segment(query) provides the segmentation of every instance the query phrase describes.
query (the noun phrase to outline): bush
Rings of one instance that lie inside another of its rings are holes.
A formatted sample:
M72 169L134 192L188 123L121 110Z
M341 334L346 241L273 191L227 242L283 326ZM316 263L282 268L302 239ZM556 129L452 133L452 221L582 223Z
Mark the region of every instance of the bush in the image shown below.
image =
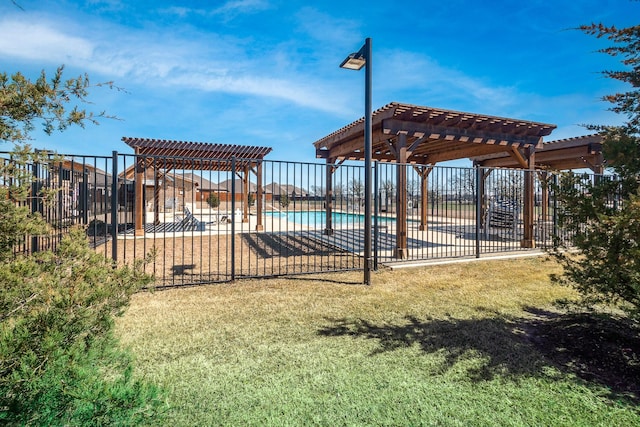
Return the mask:
M1 102L0 141L13 144L12 161L0 163L0 176L4 177L0 190L0 320L0 425L114 425L157 424L156 411L160 405L155 388L133 377L131 356L120 348L113 334L113 317L121 314L129 301L130 295L151 279L140 271L140 263L130 267L116 268L102 256L89 249L85 230L76 229L62 241L57 252L43 252L32 255L14 255L15 247L29 237L44 234L49 227L40 215L29 212L29 202L35 199L46 204L58 190L43 188L30 171L29 164L61 161L48 158L48 154L35 152L26 143L39 120L46 134L75 125L84 127L85 122L97 123L96 118L109 116L69 105L73 100L86 104L90 83L87 75L65 80L61 66L49 82L44 71L34 83L18 72L10 76L0 71L0 96ZM99 225L94 223L94 233Z
M107 225L104 221L97 219L92 219L89 223L87 227L87 236L105 236L107 233Z
M209 195L207 199L206 200L210 207L215 208L219 207L220 203L220 201L218 195L214 193L209 193Z
M564 175L561 180L561 184L555 187L560 201L558 220L560 225L571 237L568 242L558 241L558 248L551 252L563 266L563 274L559 276L553 275L552 279L556 282L574 287L582 296L581 303L588 307L603 303L616 306L626 311L635 318L640 319L640 250L638 243L640 232L640 195L630 194L618 201L614 195L619 194L622 183L617 180L603 177L593 183L579 175ZM566 249L578 249L578 253Z
M288 207L288 206L290 202L288 195L285 193L281 193L279 202L280 202L281 207L285 208Z
M130 295L151 280L140 270L140 264L115 269L104 257L90 250L83 230L75 229L62 243L56 252L43 252L0 263L0 285L4 291L0 294L0 415L0 424L68 425L132 425L153 420L159 407L158 390L132 376L132 360L128 353L120 348L113 334L113 317L121 314L128 304Z

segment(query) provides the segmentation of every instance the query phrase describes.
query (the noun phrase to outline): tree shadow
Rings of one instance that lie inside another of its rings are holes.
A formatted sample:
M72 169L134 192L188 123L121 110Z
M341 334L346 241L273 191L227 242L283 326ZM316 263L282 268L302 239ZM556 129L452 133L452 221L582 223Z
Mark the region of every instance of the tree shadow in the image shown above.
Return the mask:
M530 310L535 316L531 318L519 318L500 315L484 318L464 319L448 318L444 319L405 317L403 322L396 324L378 324L362 319L327 319L332 323L318 331L320 335L332 337L344 336L374 340L380 345L371 353L374 355L416 345L425 353L438 354L442 361L439 367L441 372L446 372L459 363L475 359L467 365L466 374L473 381L484 381L499 377L515 380L524 377L542 377L557 378L557 371L574 374L586 381L600 384L610 390L610 398L623 400L635 404L640 403L639 387L640 383L640 341L637 328L623 336L609 334L613 330L625 326L609 318L606 329L594 328L593 318L570 314L562 315L555 313ZM589 349L603 345L609 349L603 352L595 352Z
M622 396L640 404L640 325L626 317L585 312L559 314L528 307L528 312L536 315L536 319L527 323L529 339L538 351L564 371L573 373L586 381L599 383L609 388L614 395Z

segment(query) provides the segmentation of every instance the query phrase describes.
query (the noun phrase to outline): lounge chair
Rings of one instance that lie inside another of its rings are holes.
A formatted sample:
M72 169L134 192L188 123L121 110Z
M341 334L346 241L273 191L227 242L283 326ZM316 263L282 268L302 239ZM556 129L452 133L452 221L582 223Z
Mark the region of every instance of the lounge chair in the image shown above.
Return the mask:
M191 212L186 206L184 209L184 216L181 218L176 216L176 219L184 230L185 231L205 231L207 225L212 224L216 224L218 221L205 222L198 220Z
M514 200L506 199L495 199L491 200L485 221L484 227L485 239L490 232L490 229L502 229L510 232L512 238L516 237L520 211L518 203Z

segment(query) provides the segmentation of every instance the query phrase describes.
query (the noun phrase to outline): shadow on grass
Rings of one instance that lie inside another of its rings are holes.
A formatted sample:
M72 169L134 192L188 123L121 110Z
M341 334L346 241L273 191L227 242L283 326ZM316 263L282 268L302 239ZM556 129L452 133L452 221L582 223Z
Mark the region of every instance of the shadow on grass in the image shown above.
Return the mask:
M610 389L614 395L623 396L637 404L640 403L640 325L624 317L586 313L571 313L562 315L529 307L528 312L536 315L535 320L526 323L528 337L539 353L565 371L573 373L586 381L599 383Z
M408 316L399 324L377 324L364 320L330 319L331 325L319 330L320 335L334 337L345 336L375 340L380 344L372 355L417 345L424 353L437 354L444 359L440 368L444 371L451 369L458 363L475 359L466 371L471 381L483 381L498 377L516 379L527 376L546 377L553 375L549 367L554 367L562 372L574 374L586 381L600 384L611 391L609 398L622 400L635 404L640 403L640 333L637 327L625 319L595 316L586 314L560 314L530 309L535 318L515 318L504 316L470 319L448 318L444 319L420 318Z

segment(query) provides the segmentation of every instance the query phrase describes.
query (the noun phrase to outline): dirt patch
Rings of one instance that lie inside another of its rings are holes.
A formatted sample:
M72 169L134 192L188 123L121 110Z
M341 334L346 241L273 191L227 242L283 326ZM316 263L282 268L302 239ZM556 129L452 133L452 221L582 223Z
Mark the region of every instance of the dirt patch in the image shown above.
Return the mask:
M173 238L151 238L137 239L133 237L117 241L117 256L119 264L130 263L135 259L141 259L150 253L154 253L153 261L145 267L145 271L156 276L156 286L170 286L228 281L233 278L252 277L265 277L362 268L362 261L359 256L331 246L302 233L243 233L235 235L203 235ZM112 254L112 242L108 241L96 246L96 251L108 257Z

